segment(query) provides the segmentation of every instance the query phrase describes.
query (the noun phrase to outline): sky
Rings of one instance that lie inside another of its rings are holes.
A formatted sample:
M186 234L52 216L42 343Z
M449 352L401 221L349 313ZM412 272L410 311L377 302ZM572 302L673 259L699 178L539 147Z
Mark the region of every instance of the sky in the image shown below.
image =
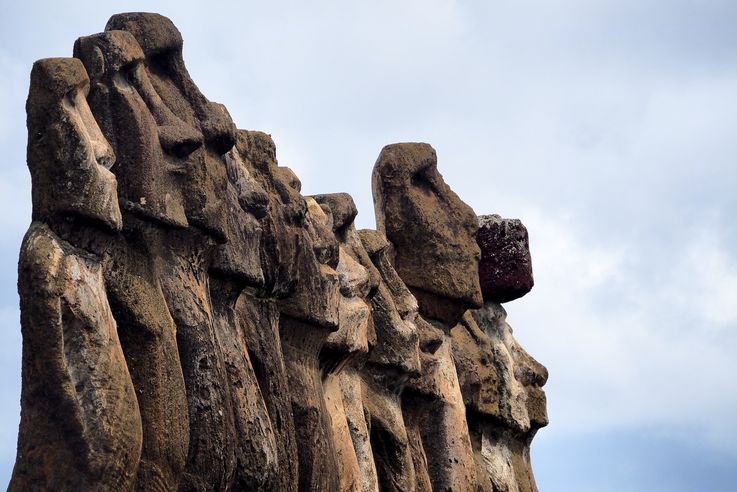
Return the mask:
M358 227L374 227L369 174L382 146L398 141L423 141L434 145L445 181L479 214L495 213L522 220L528 227L536 286L527 296L506 305L516 338L551 374L546 388L551 423L533 441L532 461L541 491L729 491L737 481L737 225L737 137L737 2L711 0L616 0L502 1L402 0L282 2L77 2L17 2L3 7L0 36L0 266L0 487L9 480L14 460L19 412L21 339L16 288L18 248L30 221L30 179L25 163L25 102L31 65L36 58L70 56L75 38L102 31L110 14L128 11L156 11L171 18L183 33L185 63L205 96L226 105L239 128L263 130L274 137L280 164L291 167L302 180L304 194L348 191L359 205Z

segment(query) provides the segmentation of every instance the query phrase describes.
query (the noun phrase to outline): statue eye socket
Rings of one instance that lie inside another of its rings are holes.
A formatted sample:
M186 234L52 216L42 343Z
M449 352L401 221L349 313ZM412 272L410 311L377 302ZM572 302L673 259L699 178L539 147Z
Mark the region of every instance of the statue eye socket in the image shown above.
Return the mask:
M130 64L124 67L124 71L125 77L127 81L130 85L135 85L138 81L138 70L140 66L140 62L135 62L137 63Z
M65 94L64 99L66 103L71 108L75 108L76 106L76 89L73 89Z
M411 178L411 184L416 187L433 192L437 191L434 183L432 177L428 173L428 169L424 168L414 173Z
M77 111L78 102L78 98L85 99L85 94L81 88L77 87L72 89L65 93L62 99L62 104L66 110L71 111Z
M148 60L147 59L149 67L158 73L165 74L170 74L174 72L172 60L175 54L175 50L167 50L151 56Z
M140 79L139 75L140 61L135 61L121 67L119 71L115 73L113 79L114 83L119 90L127 92L133 91L139 85Z

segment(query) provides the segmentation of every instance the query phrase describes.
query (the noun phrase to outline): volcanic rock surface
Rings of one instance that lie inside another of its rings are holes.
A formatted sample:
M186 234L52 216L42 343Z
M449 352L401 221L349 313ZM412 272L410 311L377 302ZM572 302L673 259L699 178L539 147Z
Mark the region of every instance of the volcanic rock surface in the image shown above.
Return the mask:
M485 300L503 303L522 297L530 291L534 284L529 246L528 231L519 219L504 219L497 215L484 215L479 217L480 228L477 234L477 240L482 252L479 264L479 274L482 294Z
M356 205L346 192L303 196L298 176L278 162L275 143L267 133L238 129L223 105L207 100L192 80L184 64L182 35L170 20L156 13L125 13L112 16L103 32L78 38L72 57L39 60L33 66L27 103L27 161L32 181L33 218L21 247L18 275L23 343L21 414L17 457L9 490L219 491L224 490L325 491L537 491L530 463L530 444L537 430L548 424L543 388L548 372L515 341L502 304L525 295L533 286L527 231L520 221L476 215L442 179L435 150L427 143L396 143L381 150L371 180L378 230L355 230Z

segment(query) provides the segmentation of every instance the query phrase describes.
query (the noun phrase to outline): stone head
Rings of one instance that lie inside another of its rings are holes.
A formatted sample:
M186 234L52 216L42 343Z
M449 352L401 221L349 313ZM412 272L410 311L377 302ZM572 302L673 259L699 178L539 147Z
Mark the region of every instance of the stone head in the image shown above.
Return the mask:
M306 203L299 191L299 181L294 182L293 173L289 173L279 167L276 157L276 148L270 135L258 131L238 130L235 147L231 153L237 152L250 175L265 194L267 207L263 216L259 218L262 231L260 249L261 268L264 278L264 296L281 298L288 297L295 289L299 267L298 261L301 243L307 242ZM258 202L257 195L244 194L241 206L251 209L257 208L249 202Z
M145 219L171 227L188 227L188 222L185 214L183 186L196 158L192 155L202 144L202 135L197 129L178 118L164 104L153 87L144 63L143 53L135 39L129 33L122 31L110 31L80 38L75 42L74 55L84 63L92 82L88 100L96 119L116 151L118 162L114 170L118 179L121 207Z
M535 431L548 423L545 394L542 388L548 379L547 369L529 355L514 338L512 329L506 320L508 314L499 303L488 300L481 309L470 311L461 324L454 328L452 333L454 354L462 391L467 407L482 416L510 429L521 436L532 437Z
M228 181L224 198L227 207L226 228L227 242L218 246L213 256L211 272L219 276L236 280L238 284L260 290L264 287L264 276L261 264L261 246L263 229L258 221L266 216L269 206L268 196L249 169L237 148L233 147L225 156Z
M536 430L548 424L545 395L542 389L548 377L547 370L524 350L514 337L512 329L507 322L507 314L499 301L524 295L532 285L529 250L526 230L519 220L502 219L498 216L482 216L478 242L481 247L482 258L486 259L487 267L479 270L485 303L481 308L467 312L461 323L452 330L453 352L462 393L467 408L476 414L512 430L514 434L525 439L531 438Z
M360 230L359 234L362 244L371 264L379 274L379 283L375 294L371 298L372 316L376 341L369 354L366 367L373 377L382 381L386 387L401 387L408 378L418 376L420 369L420 331L417 324L421 319L418 315L418 305L414 297L404 284L389 260L391 246L382 233L371 230Z
M355 247L359 240L353 224L357 211L353 198L345 193L319 195L312 197L321 207L326 215L332 231L339 243L339 258L337 269L340 290L339 311L339 329L328 337L321 351L320 357L325 373L336 372L351 360L365 357L369 350L369 343L376 342L368 303L370 294L374 293L377 286L376 279L360 262L356 257Z
M281 312L293 318L334 331L338 328L339 322L340 284L336 270L339 262L339 244L330 227L329 217L314 199L309 197L305 198L307 208L305 218L306 227L299 234L296 254L297 276L294 286L294 291L280 302ZM280 173L288 182L291 171L285 168L279 168Z
M330 218L330 222L334 233L341 244L347 242L346 237L349 230L355 231L353 224L358 212L357 208L353 199L348 193L332 193L311 196L322 208Z
M158 14L148 13L125 13L112 16L106 26L106 31L126 31L135 38L143 53L145 68L153 90L163 104L164 111L196 130L204 145L192 154L183 185L185 211L188 222L221 241L225 239L226 219L224 195L227 181L224 156L235 143L235 125L224 106L210 101L201 93L187 71L184 62L182 52L183 43L181 34L169 19ZM179 124L175 123L171 130L175 138L179 135Z
M394 265L399 275L418 300L421 314L425 317L437 320L449 327L454 325L466 309L480 307L482 301L477 272L480 253L475 239L478 223L473 210L456 195L444 181L437 168L436 152L430 145L422 143L401 143L386 146L381 152L373 170L372 185L378 230L385 233L387 238L394 246Z
M49 223L67 217L83 218L108 230L116 231L121 229L122 222L117 195L117 181L110 169L116 161L115 154L92 115L86 99L90 87L88 76L81 62L74 58L39 59L33 66L27 104L28 148L28 163L32 180L33 219Z

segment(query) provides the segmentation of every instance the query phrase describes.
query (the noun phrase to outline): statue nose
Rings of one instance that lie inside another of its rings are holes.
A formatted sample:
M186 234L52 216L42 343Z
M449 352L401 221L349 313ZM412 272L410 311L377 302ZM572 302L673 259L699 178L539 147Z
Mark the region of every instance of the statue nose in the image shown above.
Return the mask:
M132 83L145 102L154 117L158 127L160 145L166 153L180 159L185 158L203 145L203 134L183 120L168 107L156 90L143 66L139 65L133 73Z
M220 103L209 102L203 106L202 130L208 147L214 149L217 154L222 155L229 151L235 145L235 126L225 107Z
M547 368L525 353L521 364L516 368L515 375L518 381L527 386L543 387L546 383L548 379L548 372Z
M252 213L256 219L262 219L266 214L269 207L269 197L265 190L253 180L251 180L246 188L240 191L239 196L239 202L243 210Z
M442 344L444 340L444 336L442 331L432 325L420 316L417 316L415 322L417 328L419 339L419 347L422 352L430 354L434 354Z
M164 125L159 127L159 140L162 147L166 153L180 159L185 158L202 146L203 140L201 135L193 129L189 129L186 125Z

